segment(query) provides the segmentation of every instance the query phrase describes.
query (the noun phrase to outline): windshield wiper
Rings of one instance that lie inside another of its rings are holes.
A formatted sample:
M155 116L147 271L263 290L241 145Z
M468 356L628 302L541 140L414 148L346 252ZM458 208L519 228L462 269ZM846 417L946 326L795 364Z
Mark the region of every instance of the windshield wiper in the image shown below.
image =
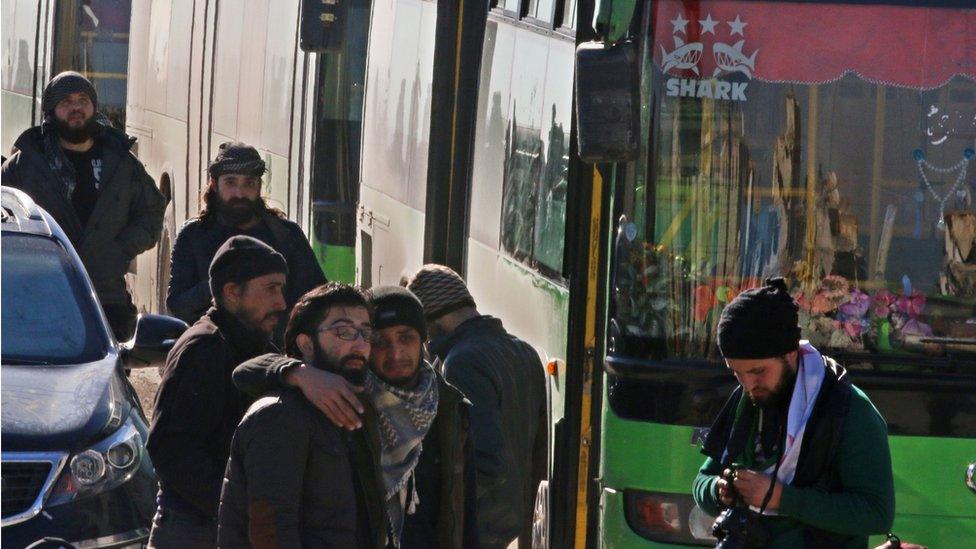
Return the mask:
M4 364L15 365L51 365L51 363L46 361L18 358L0 358L0 363Z

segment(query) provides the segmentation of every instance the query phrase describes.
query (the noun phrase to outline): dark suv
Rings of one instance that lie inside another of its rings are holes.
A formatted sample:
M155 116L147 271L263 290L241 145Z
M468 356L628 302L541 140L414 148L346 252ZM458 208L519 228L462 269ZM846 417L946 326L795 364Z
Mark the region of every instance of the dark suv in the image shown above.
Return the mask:
M23 192L2 187L2 325L0 343L2 387L0 425L2 449L2 538L4 547L24 547L44 537L59 537L78 547L115 547L140 546L147 537L155 506L156 477L144 445L147 435L146 419L134 389L127 380L126 368L158 365L186 325L177 319L155 315L140 315L132 342L116 343L83 265L60 227Z

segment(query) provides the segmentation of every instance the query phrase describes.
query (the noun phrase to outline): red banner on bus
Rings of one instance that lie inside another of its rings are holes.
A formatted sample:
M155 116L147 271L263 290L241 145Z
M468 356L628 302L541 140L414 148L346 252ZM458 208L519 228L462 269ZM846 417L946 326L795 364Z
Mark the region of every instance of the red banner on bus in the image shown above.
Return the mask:
M707 79L739 72L751 79L779 83L820 84L836 81L849 72L871 82L917 89L938 88L957 75L976 81L976 9L829 4L811 4L723 1L665 0L654 3L654 60L664 73L685 78Z

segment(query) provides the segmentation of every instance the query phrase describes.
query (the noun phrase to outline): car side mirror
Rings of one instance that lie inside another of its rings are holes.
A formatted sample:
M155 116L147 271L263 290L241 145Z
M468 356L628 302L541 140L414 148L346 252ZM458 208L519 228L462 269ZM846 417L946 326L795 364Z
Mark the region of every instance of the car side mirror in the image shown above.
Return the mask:
M179 337L188 329L188 325L181 320L168 316L152 314L140 314L136 324L135 335L130 341L123 344L122 348L123 360L127 369L158 367L163 365L169 352Z

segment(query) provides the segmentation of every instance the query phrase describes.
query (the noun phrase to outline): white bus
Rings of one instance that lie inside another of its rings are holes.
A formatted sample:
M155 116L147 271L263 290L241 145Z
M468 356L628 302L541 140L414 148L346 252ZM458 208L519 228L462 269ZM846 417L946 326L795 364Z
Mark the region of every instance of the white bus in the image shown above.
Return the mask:
M269 169L262 188L269 205L281 209L307 232L329 280L353 280L354 208L359 156L359 130L369 4L348 8L346 50L327 53L306 53L299 48L300 0L197 0L137 0L132 5L130 57L142 61L129 66L129 90L126 115L126 131L139 139L137 153L169 201L161 239L154 253L141 255L131 280L137 305L142 311L164 312L172 242L183 222L197 215L205 186L207 164L223 141L243 141L258 149Z
M0 6L2 17L2 44L3 60L2 73L2 131L0 137L0 151L7 156L20 133L42 121L41 98L44 87L52 76L64 70L74 70L83 74L93 82L99 97L99 109L118 128L124 127L129 17L129 0L64 0L56 2L49 0L5 0Z

